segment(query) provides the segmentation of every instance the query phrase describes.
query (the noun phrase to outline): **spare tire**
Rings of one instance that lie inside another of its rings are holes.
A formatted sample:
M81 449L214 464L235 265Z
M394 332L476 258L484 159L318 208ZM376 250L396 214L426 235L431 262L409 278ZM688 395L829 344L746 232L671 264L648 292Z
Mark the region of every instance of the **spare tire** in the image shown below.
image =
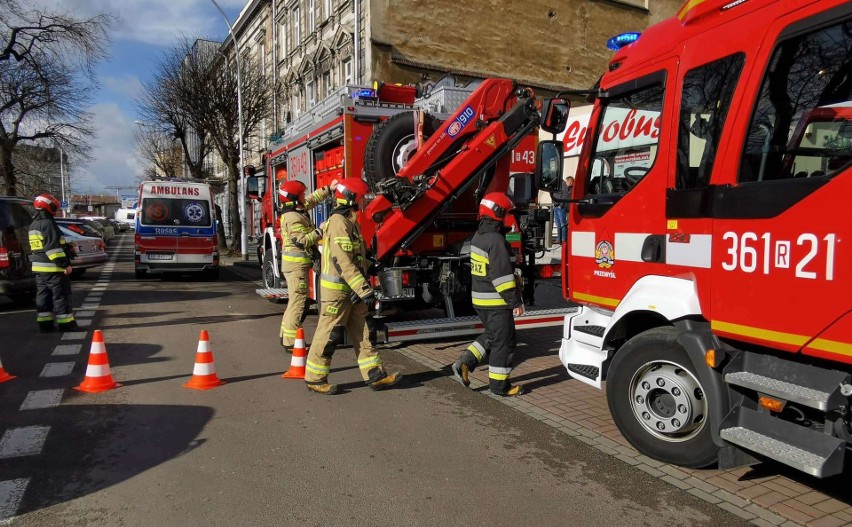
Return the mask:
M414 112L409 111L395 115L376 125L366 145L364 163L364 171L365 179L373 191L377 191L377 184L384 180L395 176L401 168L416 151ZM441 123L438 119L426 113L423 129L424 140L432 135Z

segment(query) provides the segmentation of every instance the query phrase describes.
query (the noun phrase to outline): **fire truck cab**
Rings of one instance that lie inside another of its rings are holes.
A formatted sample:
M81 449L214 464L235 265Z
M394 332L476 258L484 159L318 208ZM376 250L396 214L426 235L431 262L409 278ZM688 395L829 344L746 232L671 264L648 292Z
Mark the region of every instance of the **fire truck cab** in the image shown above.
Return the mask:
M822 478L841 473L852 441L852 300L852 218L845 202L852 189L852 2L837 0L689 0L675 17L649 28L636 41L617 50L600 82L577 169L569 218L569 243L565 250L564 294L584 307L566 318L559 358L575 379L606 390L611 413L622 434L639 450L654 459L689 467L742 465L769 458ZM553 190L561 175L562 143L544 141L539 146L539 185Z

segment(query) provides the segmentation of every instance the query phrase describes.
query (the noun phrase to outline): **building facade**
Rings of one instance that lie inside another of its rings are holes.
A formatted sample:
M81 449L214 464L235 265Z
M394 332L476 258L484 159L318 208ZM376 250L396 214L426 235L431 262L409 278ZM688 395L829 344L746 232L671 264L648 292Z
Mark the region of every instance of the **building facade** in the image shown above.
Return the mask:
M256 61L272 80L275 91L273 106L269 115L247 143L246 163L258 164L271 135L283 132L289 122L306 112L338 88L348 84L369 84L376 80L397 83L429 83L448 73L461 78L509 77L536 88L548 90L590 88L604 71L612 52L606 48L606 39L620 32L639 30L673 15L683 0L468 0L461 2L434 0L249 0L233 26L242 56ZM230 38L222 45L232 53Z

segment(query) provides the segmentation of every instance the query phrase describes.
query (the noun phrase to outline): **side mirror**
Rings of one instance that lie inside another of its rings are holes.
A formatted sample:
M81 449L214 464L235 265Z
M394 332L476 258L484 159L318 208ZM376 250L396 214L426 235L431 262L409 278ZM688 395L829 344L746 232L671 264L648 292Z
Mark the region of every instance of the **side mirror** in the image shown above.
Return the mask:
M246 179L246 195L248 199L255 200L261 200L265 193L266 176L248 176Z
M562 133L565 129L570 111L570 101L566 99L558 98L544 100L542 108L542 113L541 128L549 133L556 134Z
M564 147L562 141L553 141L540 141L538 146L536 166L536 184L539 189L554 192L560 189L563 169L563 151Z

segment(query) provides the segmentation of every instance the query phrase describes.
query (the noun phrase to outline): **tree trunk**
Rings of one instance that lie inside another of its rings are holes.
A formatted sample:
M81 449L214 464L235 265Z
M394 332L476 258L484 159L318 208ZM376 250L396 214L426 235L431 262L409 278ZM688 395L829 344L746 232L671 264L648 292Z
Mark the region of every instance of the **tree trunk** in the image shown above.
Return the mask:
M16 184L16 178L12 161L12 148L8 148L4 145L0 144L0 195L9 195L13 196L17 195Z
M231 253L241 253L241 227L239 211L239 191L238 187L239 179L239 168L234 160L229 160L228 164L229 186L229 200L230 218L232 238Z

